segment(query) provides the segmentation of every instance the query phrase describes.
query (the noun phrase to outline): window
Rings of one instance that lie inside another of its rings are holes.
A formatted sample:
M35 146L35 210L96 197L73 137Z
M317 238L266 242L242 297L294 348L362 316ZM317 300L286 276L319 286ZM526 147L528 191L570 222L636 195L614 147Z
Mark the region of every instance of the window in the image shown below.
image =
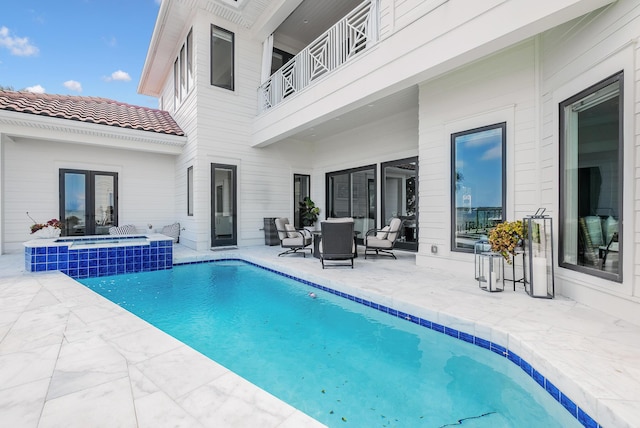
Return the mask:
M174 63L174 100L175 106L176 108L181 101L180 90L180 77L179 72L180 68L179 63L179 57Z
M188 34L185 42L180 49L179 54L174 63L174 99L176 108L179 105L189 92L193 84L193 59L192 36L192 30L190 30Z
M192 30L190 30L187 36L186 45L186 88L187 94L193 85L193 59Z
M62 232L64 236L77 236L103 234L107 234L110 227L118 225L118 211L117 182L118 174L113 172L104 172L80 170L60 169L59 174L60 198L60 217L65 225Z
M294 55L282 50L277 48L273 48L272 56L271 69L271 75L272 75L288 62L293 59Z
M354 228L361 242L367 231L376 227L376 215L377 205L376 198L377 178L375 165L329 173L326 174L327 217L353 217L355 223Z
M234 90L234 34L216 26L212 25L211 28L211 84L225 89Z
M621 258L622 252L622 190L623 176L622 103L623 73L619 73L560 103L560 207L559 266L622 282Z
M304 225L301 216L300 205L304 200L305 198L310 196L310 175L294 174L294 226L297 228L302 228Z
M472 252L474 244L477 240L488 239L489 232L497 224L504 220L505 194L505 182L506 122L456 133L451 135L452 151L451 181L452 197L452 251Z
M193 177L193 166L189 166L187 170L187 216L193 216L194 214L193 206L194 200Z

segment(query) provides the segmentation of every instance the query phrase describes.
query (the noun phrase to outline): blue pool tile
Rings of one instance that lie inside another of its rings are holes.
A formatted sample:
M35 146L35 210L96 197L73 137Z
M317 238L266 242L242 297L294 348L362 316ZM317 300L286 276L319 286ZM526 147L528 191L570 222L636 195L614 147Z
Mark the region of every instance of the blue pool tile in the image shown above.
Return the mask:
M58 254L58 248L60 247L47 247L47 254Z
M431 329L439 332L444 333L445 329L443 325L431 322Z
M455 329L448 327L445 326L445 334L447 334L447 335L455 338L459 338L459 331Z
M46 256L48 264L49 263L54 263L58 261L58 257L57 253L55 254L49 254Z
M489 350L491 349L491 342L490 342L487 340L477 337L475 339L475 343L476 345Z
M46 255L47 252L46 247L37 247L36 250L36 254L41 255Z
M563 394L561 392L560 402L565 409L572 415L577 418L577 406L573 401Z
M558 388L551 382L547 379L545 386L546 391L557 401L559 402L560 400L560 392Z
M506 356L507 355L507 351L505 347L499 345L492 342L491 341L491 346L490 350L495 353L502 356Z
M462 340L469 343L473 344L474 342L474 336L470 334L462 332L460 332L459 337Z
M523 359L521 359L520 362L520 366L525 373L526 373L530 376L532 376L532 368L530 364Z
M532 369L532 376L535 381L541 386L544 388L545 384L545 379L543 375L541 373L534 369Z
M518 366L520 366L520 357L516 354L510 351L509 351L507 356L510 361L511 361Z
M578 408L578 420L584 427L589 428L598 428L598 423L580 408Z

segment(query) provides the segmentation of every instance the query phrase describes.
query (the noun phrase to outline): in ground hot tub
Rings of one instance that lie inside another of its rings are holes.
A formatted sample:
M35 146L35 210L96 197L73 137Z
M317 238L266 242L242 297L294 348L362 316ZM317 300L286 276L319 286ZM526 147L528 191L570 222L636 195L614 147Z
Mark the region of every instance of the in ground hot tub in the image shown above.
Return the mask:
M47 239L36 239L25 243L25 270L29 272L36 272L58 270L74 278L85 278L118 274L169 269L173 267L173 239L159 233L150 235L89 236L85 237L66 237Z

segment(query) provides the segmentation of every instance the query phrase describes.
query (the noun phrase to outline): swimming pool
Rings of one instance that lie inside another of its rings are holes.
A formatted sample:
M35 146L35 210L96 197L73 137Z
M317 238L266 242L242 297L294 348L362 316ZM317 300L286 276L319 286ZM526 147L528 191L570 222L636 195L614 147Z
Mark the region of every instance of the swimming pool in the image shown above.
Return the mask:
M531 426L531 421L536 421L536 426L561 427L582 426L553 397L551 391L542 389L524 370L495 353L454 338L444 326L432 325L430 330L421 326L424 322L379 306L372 310L373 302L355 302L242 262L222 262L175 266L173 270L81 280L84 284L290 404L329 426L343 426L346 420L353 426L452 426L464 420L466 426L486 427Z

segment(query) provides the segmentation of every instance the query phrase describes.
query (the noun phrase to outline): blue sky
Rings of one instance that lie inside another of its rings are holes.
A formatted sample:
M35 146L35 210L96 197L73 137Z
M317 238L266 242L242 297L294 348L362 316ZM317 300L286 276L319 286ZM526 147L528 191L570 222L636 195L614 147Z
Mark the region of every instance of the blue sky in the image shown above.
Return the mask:
M156 98L137 94L137 88L159 8L160 0L25 0L13 1L3 0L0 5L0 86L45 93L104 97L132 104L156 108L158 104Z

